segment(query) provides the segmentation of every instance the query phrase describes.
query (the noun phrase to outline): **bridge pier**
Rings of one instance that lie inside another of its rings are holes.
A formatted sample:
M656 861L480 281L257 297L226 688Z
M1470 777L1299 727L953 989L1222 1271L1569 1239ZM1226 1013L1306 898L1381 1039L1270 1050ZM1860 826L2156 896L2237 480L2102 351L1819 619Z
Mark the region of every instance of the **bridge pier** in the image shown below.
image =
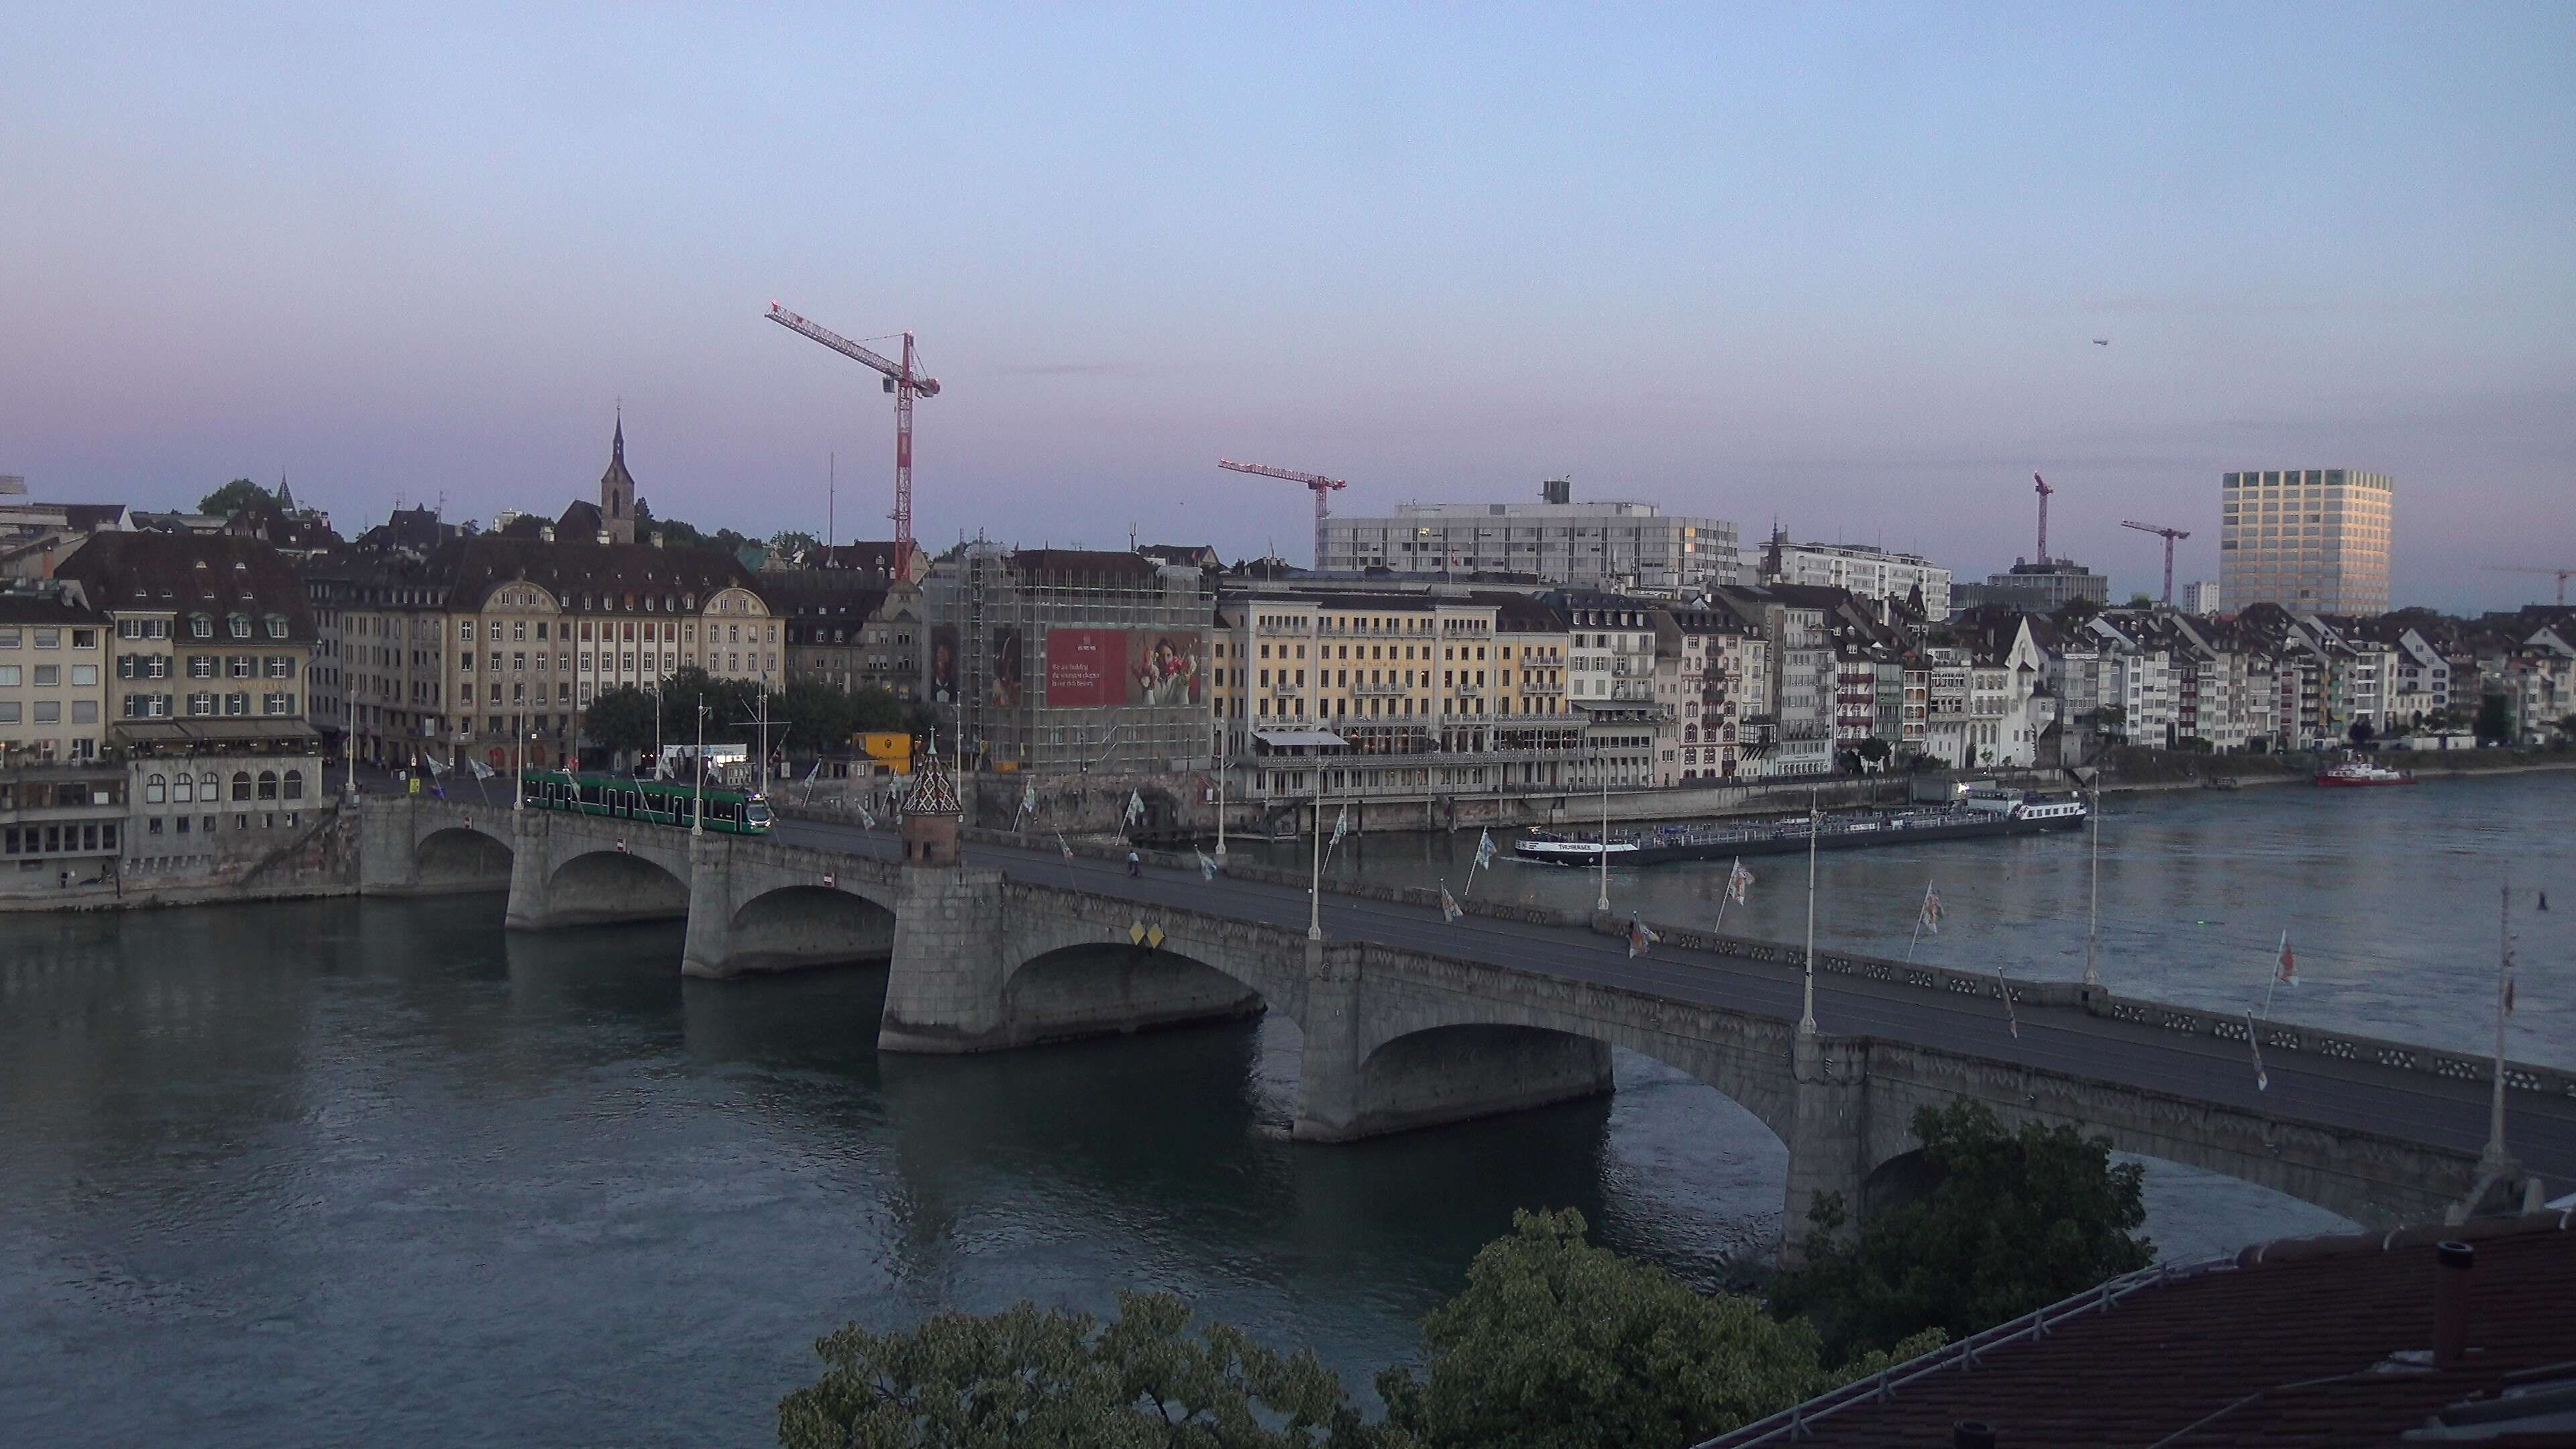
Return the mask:
M415 841L415 813L409 799L375 800L361 797L359 884L360 895L406 895L419 891L420 875Z
M1854 1231L1864 1209L1862 1188L1871 1170L1866 1040L1830 1037L1803 1030L1795 1033L1792 1051L1792 1122L1787 1138L1789 1158L1780 1255L1781 1267L1796 1266L1816 1237L1809 1211L1827 1194L1838 1196L1844 1217L1838 1235Z
M551 817L548 812L517 809L510 811L513 857L505 928L521 930L543 929L554 924L550 895L552 863L548 849Z

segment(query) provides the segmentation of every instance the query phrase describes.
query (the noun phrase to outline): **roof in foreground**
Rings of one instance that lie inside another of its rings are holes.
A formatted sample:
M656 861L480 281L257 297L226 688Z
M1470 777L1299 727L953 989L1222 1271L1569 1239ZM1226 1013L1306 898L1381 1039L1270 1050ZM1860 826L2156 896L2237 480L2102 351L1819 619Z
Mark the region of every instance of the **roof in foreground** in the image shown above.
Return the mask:
M2522 1445L2576 1443L2576 1235L2566 1211L2265 1244L2213 1264L2146 1270L2045 1310L2044 1334L2021 1319L1713 1440L1710 1447L1805 1442L1884 1447L1947 1444L1958 1421L1983 1421L2003 1446L2395 1445L2436 1418L2502 1433L2479 1442ZM2477 1256L2469 1275L2466 1356L2449 1369L2431 1366L2437 1241L2469 1241ZM2562 1397L2561 1419L2542 1420L2547 1400ZM2473 1437L2454 1428L2433 1441Z

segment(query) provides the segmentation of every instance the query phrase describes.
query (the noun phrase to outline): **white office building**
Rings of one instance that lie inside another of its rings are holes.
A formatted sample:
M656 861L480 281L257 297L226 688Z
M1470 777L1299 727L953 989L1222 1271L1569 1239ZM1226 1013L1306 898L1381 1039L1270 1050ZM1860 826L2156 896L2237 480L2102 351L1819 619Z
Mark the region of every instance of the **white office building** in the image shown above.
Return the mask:
M1904 600L1919 587L1927 621L1941 621L1949 618L1952 573L1924 558L1865 545L1812 543L1797 545L1778 540L1765 552L1762 582L1839 588L1870 600Z
M1327 571L1387 570L1404 575L1456 575L1481 571L1523 573L1560 586L1679 597L1738 581L1738 529L1727 519L1666 514L1656 504L1624 501L1573 502L1567 479L1547 481L1538 503L1406 503L1391 516L1328 518L1321 527L1318 567Z

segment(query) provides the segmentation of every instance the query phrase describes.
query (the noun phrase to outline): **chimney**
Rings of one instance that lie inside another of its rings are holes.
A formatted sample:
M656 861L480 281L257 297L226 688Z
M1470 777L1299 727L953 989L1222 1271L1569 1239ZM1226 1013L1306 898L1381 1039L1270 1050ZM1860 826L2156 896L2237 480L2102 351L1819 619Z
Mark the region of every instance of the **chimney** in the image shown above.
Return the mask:
M1953 1423L1953 1449L1995 1449L1997 1438L1994 1430L1985 1422L1973 1420L1963 1420Z
M2470 1244L2448 1239L2437 1244L2434 1302L2433 1364L2437 1371L2459 1367L2467 1350L2470 1278L2474 1263L2474 1249Z

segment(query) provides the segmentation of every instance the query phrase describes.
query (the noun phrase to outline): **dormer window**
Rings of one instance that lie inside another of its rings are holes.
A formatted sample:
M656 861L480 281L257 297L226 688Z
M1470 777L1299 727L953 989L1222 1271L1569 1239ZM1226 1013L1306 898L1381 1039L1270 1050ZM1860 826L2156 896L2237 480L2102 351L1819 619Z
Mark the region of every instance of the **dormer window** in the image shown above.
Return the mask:
M281 615L271 614L265 620L267 637L273 640L282 640L288 638L288 621Z
M202 614L192 614L189 618L189 637L196 639L211 639L213 635L213 621L209 616Z
M233 614L227 617L228 632L230 637L238 640L252 637L251 622L247 615Z

